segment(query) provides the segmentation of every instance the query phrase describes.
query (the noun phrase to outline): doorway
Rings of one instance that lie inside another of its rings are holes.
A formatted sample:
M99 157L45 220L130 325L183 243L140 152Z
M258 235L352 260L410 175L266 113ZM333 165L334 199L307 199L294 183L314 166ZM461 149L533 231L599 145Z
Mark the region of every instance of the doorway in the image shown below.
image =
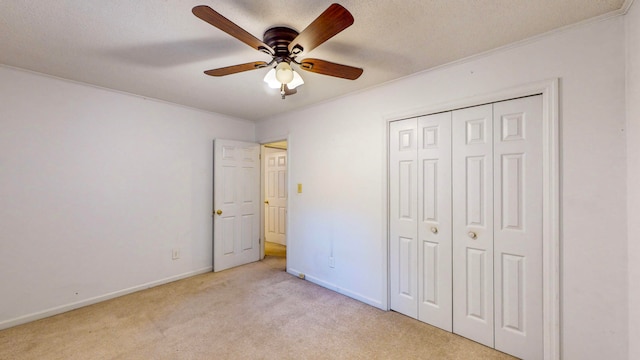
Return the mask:
M268 256L275 257L286 258L287 240L287 201L288 197L287 180L288 159L287 146L287 140L285 140L267 143L262 145L262 186L261 190L264 203L263 210L263 224L262 228L264 241L263 258Z

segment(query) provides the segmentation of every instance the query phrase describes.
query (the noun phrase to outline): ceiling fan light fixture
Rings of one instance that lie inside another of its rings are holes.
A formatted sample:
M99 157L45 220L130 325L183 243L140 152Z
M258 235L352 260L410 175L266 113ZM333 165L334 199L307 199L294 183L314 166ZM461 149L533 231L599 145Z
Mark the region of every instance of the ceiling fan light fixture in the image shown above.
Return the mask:
M308 26L301 33L287 26L276 26L269 28L264 32L262 41L257 38L210 7L205 5L194 6L192 11L195 16L251 47L272 57L271 62L257 61L204 71L206 75L219 77L271 66L276 63L276 67L272 69L265 75L264 80L270 88L279 89L283 99L288 95L297 94L296 88L305 83L302 77L291 68L291 61L306 71L351 80L357 79L364 71L360 68L339 64L319 59L304 59L296 62L296 57L305 52L307 53L352 25L355 21L352 15L346 8L334 2Z
M291 82L293 79L293 71L291 67L287 62L283 61L277 65L275 69L276 71L276 77L279 82L283 84L287 84Z
M291 68L291 61L306 71L355 81L362 74L363 69L339 64L319 59L303 59L297 62L296 57L303 53L307 53L352 25L354 21L352 14L345 8L337 3L333 3L301 32L285 26L275 26L267 29L260 40L207 5L201 5L193 7L192 11L195 16L251 47L272 57L271 62L257 61L204 71L206 75L219 77L271 66L276 63L276 67L272 69L265 75L264 80L270 88L279 89L283 97L297 93L296 88L304 84L302 77Z
M277 72L276 68L273 68L266 74L263 80L267 83L270 88L275 89L280 89L283 82L280 82L276 76ZM288 84L287 82L287 87L292 90L299 86L304 84L304 81L300 75L295 71L291 69L292 75L292 79Z

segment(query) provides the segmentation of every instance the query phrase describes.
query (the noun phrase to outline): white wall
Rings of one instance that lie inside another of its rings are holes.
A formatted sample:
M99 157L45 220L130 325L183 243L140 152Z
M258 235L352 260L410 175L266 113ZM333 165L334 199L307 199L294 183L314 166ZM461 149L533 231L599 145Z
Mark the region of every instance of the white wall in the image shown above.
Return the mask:
M627 92L626 96L627 112L628 191L628 223L629 287L629 359L640 359L640 309L638 305L640 301L640 4L635 2L626 16L627 46Z
M212 269L212 140L217 137L253 141L254 124L245 121L12 69L0 66L0 267L0 329L165 280ZM181 249L181 259L172 262L171 252L173 248Z
M291 189L288 268L304 273L312 280L378 306L386 306L386 240L385 226L385 131L383 118L387 115L488 93L552 78L560 78L560 101L562 185L561 296L563 359L626 359L628 346L628 320L626 210L625 77L624 17L616 17L550 35L528 43L454 65L416 75L350 96L300 111L268 119L258 124L256 131L258 140L289 133L289 145ZM335 259L336 269L329 268L327 259L331 250ZM295 195L295 183L304 183L304 193Z

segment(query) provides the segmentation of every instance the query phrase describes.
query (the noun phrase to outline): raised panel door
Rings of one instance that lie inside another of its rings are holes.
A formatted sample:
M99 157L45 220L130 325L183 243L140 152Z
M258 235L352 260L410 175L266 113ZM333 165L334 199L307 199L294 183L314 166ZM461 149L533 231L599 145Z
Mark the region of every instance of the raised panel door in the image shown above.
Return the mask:
M451 264L452 258L451 209L451 111L418 118L417 136L418 184L418 206L418 319L448 331L452 331L452 272Z
M389 158L389 176L390 206L389 210L390 242L390 305L391 309L412 317L417 318L418 312L418 267L417 263L418 253L418 230L417 226L418 216L418 176L417 145L418 141L417 126L417 118L390 123Z
M542 299L542 117L542 96L534 96L494 103L494 193L495 215L494 221L495 297L495 348L524 359L539 359L543 358Z
M492 104L452 111L452 187L454 208L453 213L453 332L488 346L494 347L493 279L493 127Z
M286 245L286 224L287 198L287 154L286 150L267 148L265 150L265 170L266 174L265 179L265 235L266 241L277 243L282 245Z
M249 143L229 140L215 139L214 144L214 196L213 203L214 207L213 220L213 265L214 271L220 271L232 267L259 260L259 184L259 144Z

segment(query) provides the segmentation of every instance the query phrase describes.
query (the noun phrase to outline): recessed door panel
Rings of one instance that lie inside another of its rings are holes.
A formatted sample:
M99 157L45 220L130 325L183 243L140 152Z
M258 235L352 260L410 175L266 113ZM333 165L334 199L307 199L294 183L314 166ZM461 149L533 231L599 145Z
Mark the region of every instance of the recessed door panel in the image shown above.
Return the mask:
M235 254L235 245L237 237L236 230L235 222L236 218L233 216L226 216L221 219L221 224L222 232L221 230L222 240L222 247L223 255L231 255Z
M487 130L486 132L488 121L489 123L493 119L484 117L484 114L478 114L483 117L477 118L465 119L466 145L477 144L487 144Z
M523 184L524 180L523 176L524 154L503 154L500 159L502 184L501 188L496 190L501 192L500 216L502 229L519 230L523 230L523 206L522 202L524 198L523 193Z
M276 194L277 181L276 177L278 173L274 170L269 169L267 172L267 187L266 185L267 191L267 197L276 197L277 192ZM269 164L275 164L275 161L272 157L268 163Z
M438 166L439 164L437 159L426 159L422 161L423 167L423 181L422 183L423 189L422 199L423 215L422 221L429 221L438 222Z
M234 205L236 201L237 184L236 177L237 166L221 166L222 178L222 185L221 194L222 200L225 205Z
M514 331L524 335L524 322L525 314L524 287L525 257L507 254L502 254L501 262L502 268L501 281L501 297L502 303L501 310L501 320L498 324L505 330Z
M421 275L422 283L422 297L423 303L426 303L437 308L442 305L439 296L440 279L439 272L440 261L439 258L440 244L425 241L423 245L423 251L422 258L424 262L422 276Z
M425 149L436 149L440 146L439 142L440 124L436 124L432 125L422 126L423 135L422 148ZM444 145L450 142L447 138Z
M398 205L400 210L399 217L402 219L407 219L412 220L414 214L412 213L414 200L416 193L412 191L415 188L412 186L414 173L413 168L415 165L415 160L399 161L398 178L398 182L400 185L399 190Z
M398 276L398 280L400 285L399 290L400 295L410 298L414 298L414 288L412 284L414 276L418 274L414 274L414 270L411 265L411 259L414 254L412 254L414 239L404 237L400 237L398 241L399 245L399 258L397 262L398 266L397 272Z
M267 211L267 231L270 233L276 232L276 222L278 218L277 217L277 207L275 206L268 206Z
M241 243L242 247L242 251L252 250L256 244L253 240L256 236L252 225L255 219L255 214L247 214L241 216L242 225L241 229L242 239Z
M224 160L234 160L235 158L235 146L233 145L222 145L220 148L221 154L221 158Z
M485 161L485 156L470 156L465 159L466 165L466 187L465 192L466 226L485 226L484 222L486 207L485 201L486 193L486 188L485 181L487 177Z
M486 293L486 274L490 273L487 268L486 263L486 250L467 248L465 269L466 271L466 316L472 320L479 321L485 324L487 323L488 306L493 304L492 294Z
M401 130L396 134L398 139L397 145L398 151L405 151L414 152L416 144L415 143L415 133L416 133L415 129L405 129Z
M525 135L524 131L526 127L525 124L525 113L516 110L516 113L502 114L499 115L500 119L500 127L502 137L501 138L502 141L520 141L525 140Z
M241 181L243 185L243 188L241 192L242 196L242 200L245 205L250 205L257 200L256 194L259 188L255 188L256 181L255 177L256 177L255 167L243 167L242 172Z

